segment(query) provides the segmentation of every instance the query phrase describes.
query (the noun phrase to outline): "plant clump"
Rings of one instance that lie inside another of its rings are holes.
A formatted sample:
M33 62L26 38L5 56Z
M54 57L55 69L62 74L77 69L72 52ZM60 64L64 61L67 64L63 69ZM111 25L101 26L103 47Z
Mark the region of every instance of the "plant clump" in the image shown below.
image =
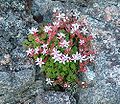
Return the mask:
M72 86L72 85L79 84L80 81L78 77L78 74L83 73L87 70L86 68L87 64L92 63L93 63L94 59L94 55L95 53L92 47L92 39L93 41L92 35L89 34L89 31L83 21L79 19L79 13L74 12L68 13L64 13L57 8L53 10L53 14L52 23L44 24L38 29L33 27L29 30L28 39L23 42L26 47L27 45L28 50L26 51L28 56L34 59L36 64L40 67L41 72L43 73L46 78L46 84L48 84L52 86L58 85L64 88L68 88Z

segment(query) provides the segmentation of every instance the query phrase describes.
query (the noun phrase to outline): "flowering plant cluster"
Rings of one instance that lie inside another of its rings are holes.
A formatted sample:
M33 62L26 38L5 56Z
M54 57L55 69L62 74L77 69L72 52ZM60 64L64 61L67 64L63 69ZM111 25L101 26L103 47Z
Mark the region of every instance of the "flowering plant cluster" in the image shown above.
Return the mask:
M65 13L62 12L57 9L53 9L53 17L52 22L42 26L38 29L36 28L32 28L29 30L28 39L24 41L24 46L25 44L28 48L27 52L26 50L28 56L34 58L36 65L38 65L41 69L44 74L45 75L47 84L52 85L59 85L65 88L69 87L73 84L75 84L79 82L78 77L77 75L86 71L86 65L89 63L93 63L94 57L94 51L92 48L91 40L93 39L85 25L85 24L78 19L78 14L74 12L69 14Z

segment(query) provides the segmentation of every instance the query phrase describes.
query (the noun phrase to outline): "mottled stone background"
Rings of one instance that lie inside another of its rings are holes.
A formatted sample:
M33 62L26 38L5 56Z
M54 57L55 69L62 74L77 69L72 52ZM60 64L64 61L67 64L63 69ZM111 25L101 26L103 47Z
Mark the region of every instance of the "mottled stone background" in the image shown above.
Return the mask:
M120 0L0 0L0 104L77 104L120 104ZM78 92L77 97L73 98L73 96L67 93L59 92L45 92L42 83L42 78L37 74L36 73L37 68L31 60L26 57L25 50L21 43L27 37L28 29L34 26L36 27L40 25L44 21L49 21L51 18L52 9L55 7L59 7L65 10L69 10L76 9L80 12L80 16L87 22L95 41L95 47L97 52L96 59L96 67L92 73L95 75L93 81L89 81L89 77L87 81L93 84L86 89L83 89Z

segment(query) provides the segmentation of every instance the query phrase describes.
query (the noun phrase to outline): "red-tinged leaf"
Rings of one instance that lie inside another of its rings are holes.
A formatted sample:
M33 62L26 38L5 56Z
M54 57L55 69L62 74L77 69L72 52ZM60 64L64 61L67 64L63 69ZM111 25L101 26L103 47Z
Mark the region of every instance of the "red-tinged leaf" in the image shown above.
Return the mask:
M78 39L83 39L83 35L79 33L77 36L80 38Z
M85 68L81 68L80 67L79 72L86 72L88 70Z
M57 31L58 29L58 27L56 26L52 26L52 30Z
M57 78L60 82L61 80L62 82L63 78L62 76L58 76Z
M88 36L87 40L89 41L93 39L92 35Z
M36 37L38 36L38 34L34 32L33 36Z
M70 36L70 40L71 39L75 37L75 34L71 34Z
M64 52L65 54L69 54L71 50L71 48L67 48Z
M45 43L38 38L40 37L36 37L35 40L36 43L44 44Z
M39 37L36 37L35 40L35 42L39 43L40 41Z
M83 40L87 43L88 42L87 38L83 37Z
M80 67L83 67L84 65L84 63L79 63Z
M84 66L86 66L89 62L89 60L85 60L87 61L84 61Z
M65 28L65 29L69 34L71 30L70 25L66 25Z
M48 56L46 56L43 61L44 62L46 63L48 59Z

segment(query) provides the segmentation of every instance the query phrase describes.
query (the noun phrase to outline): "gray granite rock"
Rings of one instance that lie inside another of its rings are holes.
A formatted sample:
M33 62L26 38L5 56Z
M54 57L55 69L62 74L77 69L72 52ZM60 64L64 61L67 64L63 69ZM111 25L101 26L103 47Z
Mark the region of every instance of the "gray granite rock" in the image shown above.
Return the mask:
M73 97L66 93L62 92L54 92L51 91L42 93L41 92L37 94L39 95L36 97L36 104L76 104L76 101Z
M16 104L16 101L18 101L22 99L22 96L21 98L23 92L25 91L33 84L35 80L35 69L33 64L31 64L31 61L27 58L26 57L25 49L23 49L22 45L22 41L27 37L26 34L27 33L29 28L31 28L31 23L32 21L32 25L38 24L32 19L32 16L27 13L25 7L25 2L20 0L0 0L0 104ZM31 93L29 93L29 96L32 95L33 93L31 89ZM28 96L26 92L26 95L26 96L25 95L23 97L27 99L29 98L25 97L27 96ZM7 56L9 55L10 57Z
M97 52L96 63L96 67L95 72L97 77L94 79L95 81L94 87L89 89L86 89L84 93L82 92L84 91L80 91L79 103L86 104L119 104L120 100L118 99L120 96L119 92L120 90L120 72L119 74L120 66L119 68L120 62L120 58L119 53L120 55L118 43L118 38L120 35L118 32L119 30L115 23L117 23L114 21L118 21L120 16L119 11L120 8L117 5L118 2L112 1L106 1L102 0L104 1L95 1L97 2L93 4L93 7L88 8L84 11L81 11L86 14L87 14L86 19L86 21L90 24L91 32L93 35L95 39L95 43Z
M3 103L9 102L11 104L12 102L16 102L15 101L18 96L14 96L17 94L22 92L22 90L24 90L28 89L30 85L34 83L34 77L35 79L34 71L29 69L25 70L23 70L18 72L10 73L4 72L0 72L0 93L1 97L4 97L4 99L1 99L0 102L5 102Z

